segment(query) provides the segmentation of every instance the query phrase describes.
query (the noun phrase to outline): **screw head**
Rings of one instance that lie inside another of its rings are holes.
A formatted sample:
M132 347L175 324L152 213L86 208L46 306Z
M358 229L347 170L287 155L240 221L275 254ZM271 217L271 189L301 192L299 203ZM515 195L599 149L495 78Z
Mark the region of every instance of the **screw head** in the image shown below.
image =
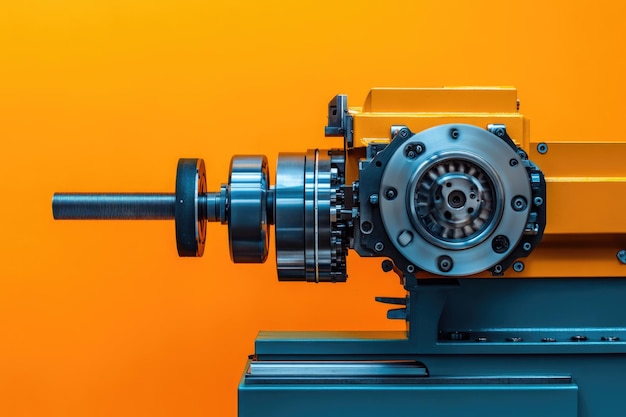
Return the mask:
M397 194L397 190L394 188L388 188L385 192L385 196L388 200L392 200L396 198Z
M520 261L518 261L513 264L513 270L516 272L522 272L524 269L524 263Z
M521 211L525 210L527 206L527 202L525 198L521 196L517 196L513 198L511 203L513 210L517 211Z
M548 145L545 143L542 142L537 145L537 149L538 153L542 154L546 154L548 151Z
M378 194L371 194L369 197L369 203L372 205L377 205L379 200L379 198Z
M463 332L455 331L453 332L448 332L447 335L448 340L459 341L468 340L470 336L468 332Z
M451 257L446 255L443 255L439 257L437 262L439 270L443 272L448 272L452 269L453 265L453 261Z
M381 252L384 248L384 244L381 242L376 242L374 248L377 252Z
M368 233L372 231L373 227L373 225L371 222L366 220L367 221L363 221L361 225L361 229L364 233Z
M498 235L493 239L492 244L492 248L494 252L499 253L503 253L507 251L509 247L509 240L506 236L502 235Z
M450 135L452 138L453 139L457 139L460 135L460 133L458 129L454 128L453 127L450 131Z
M518 164L518 160L513 158L511 159L510 159L509 163L511 167L516 167Z
M393 270L393 262L387 259L383 261L382 260L381 267L384 273L389 272Z
M602 339L600 340L605 341L612 342L619 341L620 339L620 338L616 336L604 336L600 338Z
M509 337L505 339L507 340L505 341L510 342L515 342L513 343L523 342L523 338L521 337Z

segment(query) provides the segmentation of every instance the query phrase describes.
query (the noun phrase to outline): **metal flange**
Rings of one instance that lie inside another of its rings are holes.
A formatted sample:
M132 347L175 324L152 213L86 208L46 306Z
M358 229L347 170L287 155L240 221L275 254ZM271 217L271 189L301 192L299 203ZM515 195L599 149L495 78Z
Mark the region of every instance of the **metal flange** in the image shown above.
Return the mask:
M174 213L178 254L182 257L199 257L203 255L206 237L206 204L200 204L201 197L205 196L207 191L206 172L203 159L191 159L183 158L178 161L176 180L176 188Z

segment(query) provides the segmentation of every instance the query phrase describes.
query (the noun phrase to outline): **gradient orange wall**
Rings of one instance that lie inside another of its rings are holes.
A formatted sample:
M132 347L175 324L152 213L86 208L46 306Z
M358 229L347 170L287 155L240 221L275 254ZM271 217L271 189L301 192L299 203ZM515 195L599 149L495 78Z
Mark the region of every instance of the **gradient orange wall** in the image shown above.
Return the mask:
M350 280L345 286L277 283L273 254L265 265L232 265L229 260L226 228L211 224L204 258L180 260L176 255L173 222L52 222L50 202L53 191L173 191L176 161L180 157L205 157L211 189L226 181L230 156L235 153L267 153L274 168L277 152L339 145L339 140L323 138L327 102L336 93L347 93L352 105L360 105L371 86L511 85L518 87L522 111L532 119L532 138L542 139L600 140L618 135L626 139L623 125L626 91L624 10L614 1L579 2L565 1L387 1L379 3L362 1L203 1L37 0L0 2L0 370L0 416L235 416L237 383L258 329L400 329L403 325L384 320L385 308L374 303L375 295L401 295L396 278L378 272L379 261L349 257ZM586 208L580 208L582 219L591 212Z

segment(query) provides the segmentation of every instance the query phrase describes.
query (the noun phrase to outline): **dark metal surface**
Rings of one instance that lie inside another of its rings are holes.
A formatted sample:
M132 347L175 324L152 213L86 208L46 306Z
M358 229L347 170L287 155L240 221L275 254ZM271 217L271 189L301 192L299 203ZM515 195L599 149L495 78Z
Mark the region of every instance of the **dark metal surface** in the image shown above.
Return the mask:
M176 180L176 198L175 205L176 237L178 253L180 257L199 257L203 255L206 236L206 200L203 205L200 196L206 195L206 175L204 161L200 159L179 159Z
M71 193L57 193L53 195L52 205L53 215L55 220L165 220L174 218L174 208L175 198L174 194L156 193L135 193L131 194L115 193Z

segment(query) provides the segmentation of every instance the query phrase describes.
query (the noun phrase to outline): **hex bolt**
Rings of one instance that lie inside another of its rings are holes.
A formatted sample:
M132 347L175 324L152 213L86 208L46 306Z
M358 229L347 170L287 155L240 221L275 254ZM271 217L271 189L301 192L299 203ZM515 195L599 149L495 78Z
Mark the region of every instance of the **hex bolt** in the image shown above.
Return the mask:
M369 233L371 232L373 228L373 224L369 221L363 221L361 224L361 229L363 233Z
M437 262L439 270L445 273L450 271L451 270L453 266L453 262L452 258L446 255L443 255L439 257Z
M522 272L524 269L524 263L520 261L518 261L513 264L513 270L516 272Z
M377 252L381 252L384 248L384 244L380 241L375 243L374 248Z
M617 252L617 257L619 261L623 264L626 264L626 250L624 249L622 249Z
M454 128L453 127L450 131L450 135L452 138L453 139L457 139L459 137L460 133L458 129Z
M513 210L517 211L521 211L525 210L527 206L527 202L525 198L521 196L517 196L513 198L511 203Z
M518 164L518 160L513 158L511 159L510 159L509 163L511 167L516 167Z
M548 146L546 143L542 142L537 145L537 151L541 154L546 154L548 151Z
M492 248L494 252L499 253L503 253L507 251L509 247L509 240L506 236L502 235L498 235L493 239L492 244Z
M535 206L541 206L543 203L543 198L539 196L535 197L534 196L533 202Z
M374 206L378 204L379 200L379 198L378 194L371 194L369 197L369 203Z
M388 188L385 192L385 196L388 200L392 200L396 198L397 194L397 190L394 188Z

